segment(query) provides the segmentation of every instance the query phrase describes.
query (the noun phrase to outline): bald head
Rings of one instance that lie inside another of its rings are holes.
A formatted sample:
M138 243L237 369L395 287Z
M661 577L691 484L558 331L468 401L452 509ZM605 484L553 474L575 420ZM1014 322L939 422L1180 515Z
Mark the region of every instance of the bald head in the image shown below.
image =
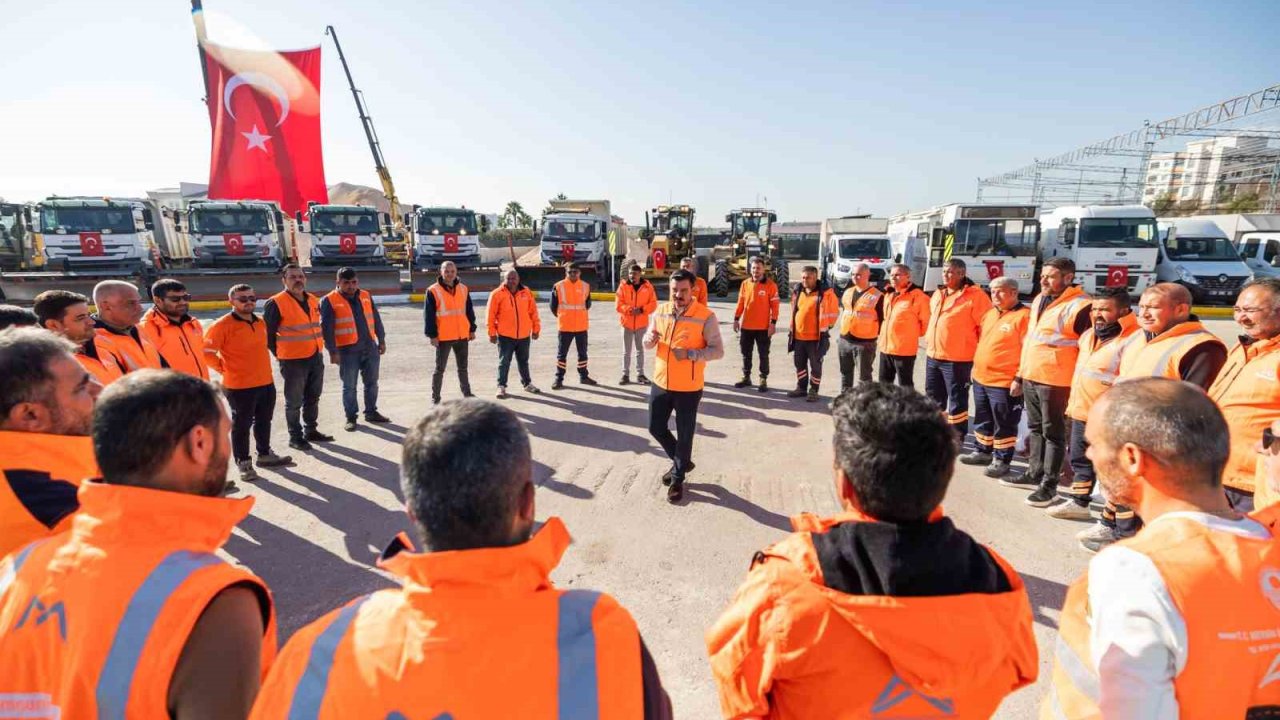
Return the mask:
M140 321L143 311L140 294L136 286L128 282L117 280L104 280L95 286L92 293L98 316L107 324L120 329L133 327Z

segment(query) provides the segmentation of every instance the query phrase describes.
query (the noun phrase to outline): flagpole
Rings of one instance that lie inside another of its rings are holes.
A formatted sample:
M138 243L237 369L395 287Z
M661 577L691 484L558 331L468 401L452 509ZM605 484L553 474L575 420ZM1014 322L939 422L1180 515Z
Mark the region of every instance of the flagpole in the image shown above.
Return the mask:
M208 75L204 47L206 36L205 26L203 16L202 0L191 0L192 16L197 42L198 57L206 94L202 101L207 105L208 101Z

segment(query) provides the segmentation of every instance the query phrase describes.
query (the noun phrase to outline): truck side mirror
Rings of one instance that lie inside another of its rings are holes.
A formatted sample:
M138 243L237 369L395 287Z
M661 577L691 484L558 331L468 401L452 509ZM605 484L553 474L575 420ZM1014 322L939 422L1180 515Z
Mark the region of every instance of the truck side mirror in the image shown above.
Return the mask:
M479 219L479 225L481 233L485 233L489 232L490 228L490 224L488 216L482 214Z
M894 262L898 264L902 264L902 259L903 257L901 253L899 253L894 256Z
M185 233L188 231L185 213L175 213L173 217L173 221L176 232L181 233Z
M277 231L282 231L284 227L284 224L282 212L278 209L277 209L272 212L274 217Z
M1060 232L1061 244L1065 246L1070 246L1074 245L1076 238L1076 223L1073 221L1064 221L1060 228Z
M152 211L148 208L142 210L142 217L144 228L149 231L154 230L154 221Z

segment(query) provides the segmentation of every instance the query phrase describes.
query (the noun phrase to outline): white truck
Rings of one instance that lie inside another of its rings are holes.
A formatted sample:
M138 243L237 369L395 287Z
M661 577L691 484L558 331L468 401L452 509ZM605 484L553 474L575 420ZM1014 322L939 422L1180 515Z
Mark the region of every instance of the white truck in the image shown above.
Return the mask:
M894 257L888 232L889 222L888 218L875 218L865 215L858 215L827 219L821 224L819 250L819 257L822 276L826 283L841 294L852 282L853 269L859 263L865 263L870 266L871 282L878 285L886 279Z
M549 209L544 214L540 224L535 223L534 234L540 248L541 263L547 265L561 264L572 261L584 265L602 267L608 264L614 254L620 254L626 248L626 226L622 219L612 215L609 200L551 200ZM611 253L610 233L615 237Z
M966 261L969 279L985 288L993 278L1004 276L1016 279L1021 294L1031 294L1034 289L1036 260L1040 234L1039 212L1037 205L963 204L953 203L922 211L904 213L890 218L888 232L895 261L910 266L914 283L929 292L942 284L942 273L948 260L958 258Z
M1252 273L1224 232L1215 224L1196 217L1178 217L1158 220L1161 240L1157 268L1157 281L1181 284L1191 292L1194 302L1198 304L1214 303L1233 304L1245 284L1252 278Z
M1042 261L1063 255L1074 261L1076 267L1075 280L1087 294L1104 287L1125 287L1135 298L1156 282L1156 266L1159 254L1159 235L1156 218L1150 209L1141 205L1062 206L1040 215L1043 231L1040 254Z
M193 200L175 218L177 233L186 235L194 266L202 268L262 268L277 269L291 260L286 237L287 229L277 202L261 200Z
M386 213L379 215L375 208L364 205L345 205L323 204L311 202L305 219L301 211L295 212L295 219L301 232L307 233L310 237L310 257L312 266L333 265L383 265L387 263L382 237L383 231L389 229L390 219Z
M453 261L459 269L477 267L481 264L480 233L488 231L488 221L486 217L464 207L423 207L415 206L407 222L412 232L414 247L414 267L426 270L438 269L445 260Z
M23 222L29 230L27 240L32 269L68 272L109 270L127 274L140 272L153 267L153 218L151 210L141 201L103 197L55 197L23 207Z
M1256 277L1280 277L1280 214L1225 214L1221 215L1196 216L1196 220L1210 222L1216 225L1234 245L1241 255L1244 261Z

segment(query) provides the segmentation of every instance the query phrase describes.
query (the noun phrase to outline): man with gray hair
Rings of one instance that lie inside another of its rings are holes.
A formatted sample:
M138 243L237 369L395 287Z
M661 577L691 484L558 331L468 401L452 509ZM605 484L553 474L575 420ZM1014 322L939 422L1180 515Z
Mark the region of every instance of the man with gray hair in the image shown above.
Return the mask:
M842 391L851 388L856 364L860 383L871 382L876 352L876 343L883 318L883 293L871 284L871 268L866 262L859 262L853 268L851 285L844 293L841 299L841 315L838 332L838 352Z
M1265 631L1274 635L1280 604L1274 561L1278 548L1275 532L1280 510L1273 509L1254 518L1234 510L1224 494L1221 475L1230 451L1227 423L1213 402L1194 384L1163 378L1145 378L1115 385L1093 404L1086 423L1087 453L1109 498L1136 508L1148 526L1136 536L1107 547L1091 560L1087 573L1070 588L1062 611L1048 714L1068 718L1249 717L1280 704L1280 685L1266 679L1274 675L1275 650L1255 640Z
M95 285L92 294L97 313L93 316L99 345L112 355L126 373L146 368L159 369L168 367L156 348L136 328L144 313L140 292L133 284L119 280L104 280Z
M975 451L961 456L959 460L964 464L986 466L984 473L987 477L1000 478L1007 474L1015 452L1018 426L1023 408L1022 398L1011 396L1010 386L1017 372L1021 351L1029 327L1030 310L1019 301L1017 281L1009 276L992 279L989 288L993 307L983 315L973 364L974 426Z

